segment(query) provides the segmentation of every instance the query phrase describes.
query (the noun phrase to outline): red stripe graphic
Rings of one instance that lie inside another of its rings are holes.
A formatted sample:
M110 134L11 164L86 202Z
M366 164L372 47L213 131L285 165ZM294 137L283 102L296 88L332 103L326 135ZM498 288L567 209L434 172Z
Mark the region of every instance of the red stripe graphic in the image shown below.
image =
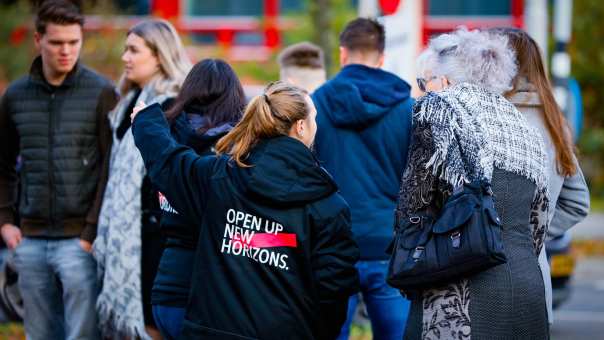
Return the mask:
M261 233L257 234L254 234L249 243L250 247L260 248L283 247L297 247L297 239L295 233L281 233L277 234L267 233ZM241 237L236 237L233 239L237 241L246 242Z

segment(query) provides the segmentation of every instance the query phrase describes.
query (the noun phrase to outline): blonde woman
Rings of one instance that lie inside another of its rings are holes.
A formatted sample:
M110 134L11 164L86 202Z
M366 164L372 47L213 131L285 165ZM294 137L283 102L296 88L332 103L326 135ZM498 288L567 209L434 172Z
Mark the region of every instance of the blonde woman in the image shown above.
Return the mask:
M126 66L119 85L122 97L116 108L110 115L110 122L113 132L113 144L110 158L109 177L98 224L98 235L94 245L94 254L97 261L102 288L97 304L100 325L104 336L118 338L139 338L146 339L160 337L153 324L150 300L150 291L163 246L159 230L159 217L158 200L149 183L141 156L135 146L130 127L130 114L137 101L156 102L166 106L177 93L191 65L178 35L171 23L161 20L149 20L137 24L128 31L122 60Z

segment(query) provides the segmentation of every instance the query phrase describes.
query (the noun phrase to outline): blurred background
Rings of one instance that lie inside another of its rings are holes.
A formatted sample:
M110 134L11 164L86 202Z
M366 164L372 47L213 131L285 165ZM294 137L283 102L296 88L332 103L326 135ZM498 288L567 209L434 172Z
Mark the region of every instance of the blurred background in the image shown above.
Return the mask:
M268 82L279 78L276 54L287 45L306 40L316 43L325 49L328 74L333 75L338 69L338 34L348 21L358 16L376 17L385 25L387 34L385 68L397 74L411 84L415 84L415 58L431 36L454 29L461 25L471 28L511 26L525 29L534 37L544 51L555 87L556 98L563 109L574 132L581 164L592 194L592 214L563 239L551 246L552 279L558 294L557 320L552 330L552 339L595 339L604 335L604 45L604 1L596 0L291 0L74 0L86 13L85 38L82 56L84 63L116 81L124 68L121 61L126 30L135 23L151 16L166 18L175 24L182 36L192 60L196 62L207 57L220 57L231 63L244 84L248 95L256 93ZM0 93L4 92L9 82L26 73L36 52L33 43L33 15L38 0L0 0ZM353 334L356 339L371 339L371 333L361 311ZM21 339L22 334L17 324L0 327L0 339Z

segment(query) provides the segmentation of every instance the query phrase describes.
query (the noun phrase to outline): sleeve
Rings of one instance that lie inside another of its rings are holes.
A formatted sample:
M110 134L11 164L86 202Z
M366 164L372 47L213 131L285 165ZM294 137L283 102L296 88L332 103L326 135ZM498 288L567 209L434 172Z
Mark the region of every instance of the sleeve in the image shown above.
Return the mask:
M316 243L313 248L313 270L318 290L319 301L318 330L318 339L336 339L346 319L349 297L359 291L359 278L355 265L359 258L359 249L352 237L350 211L346 206L335 216L319 223L317 232Z
M427 166L431 157L435 152L435 147L433 135L429 124L413 121L411 128L409 150L407 156L406 166L401 177L399 193L396 212L401 219L405 219L409 216L421 210L428 209L439 211L447 197L446 193L450 191L449 186L444 181L439 179L438 170L436 174L431 167Z
M170 202L174 209L196 221L201 221L205 207L209 180L217 157L200 157L191 149L176 142L171 135L168 123L159 104L153 104L139 112L133 122L132 129L135 143L140 152L152 183Z
M114 87L110 85L105 87L102 91L98 101L96 110L97 116L97 126L98 146L100 158L98 165L101 168L94 200L86 216L86 225L80 236L82 239L92 243L96 237L97 227L97 223L108 178L110 152L112 141L112 134L109 123L108 114L115 106L118 100L118 95Z
M577 172L573 175L565 178L555 207L555 211L548 230L548 238L556 237L561 235L569 229L584 219L589 212L590 206L590 197L588 188L582 172L577 163Z
M18 178L16 170L16 165L19 147L19 140L16 128L12 121L6 92L0 101L0 145L3 145L0 149L0 226L8 223L15 224L15 210L17 198Z
M545 241L545 237L548 229L549 221L548 222L550 205L548 189L545 187L536 189L533 201L531 205L530 219L529 219L532 230L534 252L537 257L540 253Z

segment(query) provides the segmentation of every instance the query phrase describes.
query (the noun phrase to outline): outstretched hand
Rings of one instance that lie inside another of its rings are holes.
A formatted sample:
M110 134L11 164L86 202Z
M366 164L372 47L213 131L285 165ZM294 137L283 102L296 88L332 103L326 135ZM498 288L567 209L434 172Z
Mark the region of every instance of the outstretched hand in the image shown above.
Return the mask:
M130 116L131 118L132 123L134 119L135 118L139 111L143 110L147 105L142 101L138 101L136 105L133 109L133 111Z

